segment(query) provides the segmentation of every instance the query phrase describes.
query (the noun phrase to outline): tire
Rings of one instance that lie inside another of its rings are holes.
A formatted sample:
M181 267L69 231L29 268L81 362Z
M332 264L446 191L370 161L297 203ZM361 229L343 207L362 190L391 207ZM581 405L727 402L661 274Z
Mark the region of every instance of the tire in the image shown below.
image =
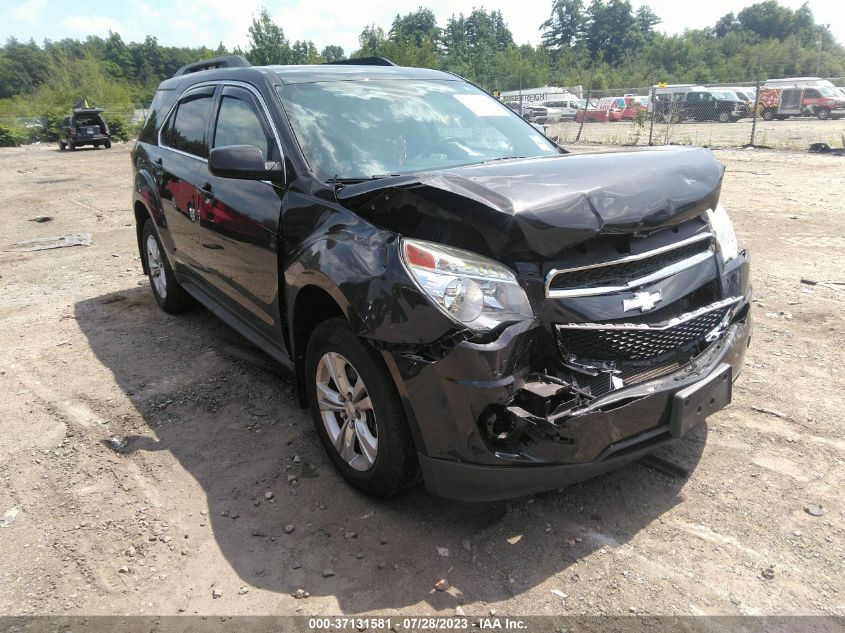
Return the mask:
M372 497L387 498L405 490L417 481L418 463L413 441L400 399L391 376L378 353L353 334L344 318L332 318L318 325L311 335L305 355L305 375L307 398L317 433L329 457L337 470L350 485ZM346 382L347 397L341 402L335 376Z
M58 142L58 146L60 151L65 151L66 147L65 143L63 141L59 140Z
M70 151L74 151L77 149L76 146L74 139L69 139L68 142L68 147Z
M178 284L160 241L155 231L153 221L148 218L145 222L142 235L142 251L146 261L151 288L156 301L161 309L169 313L180 313L194 306L194 299Z
M108 140L104 143L104 147L109 150L112 146L112 144L110 140Z
M731 122L731 117L730 113L725 112L721 112L720 114L719 112L718 118L719 122L723 123L727 123Z
M765 109L762 114L762 118L766 121L773 121L775 118L775 112L769 109Z
M825 120L829 118L831 113L827 108L816 108L816 115L819 120Z

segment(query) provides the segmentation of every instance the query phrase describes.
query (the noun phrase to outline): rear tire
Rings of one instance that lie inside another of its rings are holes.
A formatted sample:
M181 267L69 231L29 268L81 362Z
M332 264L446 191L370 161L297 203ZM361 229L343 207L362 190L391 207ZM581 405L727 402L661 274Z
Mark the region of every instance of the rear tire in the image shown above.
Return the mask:
M77 149L75 141L73 139L69 139L68 143L68 147L70 151L74 151Z
M379 354L351 332L345 318L333 318L318 325L311 335L305 355L305 375L307 398L317 433L336 469L349 484L368 495L379 498L390 497L410 487L417 480L418 464L415 448L402 405L392 378Z
M818 108L816 111L816 115L819 120L825 120L830 118L831 112L826 108Z
M766 121L773 121L775 118L775 113L771 110L767 109L765 110L764 110L762 114L762 118Z
M58 142L58 146L60 151L64 151L66 150L66 146L64 142L60 140Z
M104 143L104 147L109 150L112 146L112 144L110 140L109 140Z
M169 313L180 313L194 306L194 299L181 287L176 279L154 227L152 220L148 218L145 222L142 235L142 248L147 266L151 289L156 300L161 309Z

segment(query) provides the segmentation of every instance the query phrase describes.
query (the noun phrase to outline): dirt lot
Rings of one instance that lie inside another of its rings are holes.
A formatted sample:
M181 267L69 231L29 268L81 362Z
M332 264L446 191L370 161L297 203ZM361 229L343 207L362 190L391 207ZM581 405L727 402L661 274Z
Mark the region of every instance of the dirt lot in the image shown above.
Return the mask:
M805 151L811 143L824 142L833 147L842 147L845 134L845 118L824 120L804 117L793 117L786 120L767 122L758 118L754 144L785 150ZM690 144L724 148L739 147L749 143L752 126L752 118L745 118L733 123L705 122L690 122L669 125L654 123L653 140L656 144ZM648 145L649 123L639 126L632 122L615 122L611 123L586 123L581 130L580 141L584 143L611 143L627 145ZM581 126L573 121L548 127L548 133L567 143L573 142Z
M638 464L571 488L507 503L467 504L438 500L420 489L386 504L356 494L333 473L306 415L293 401L292 384L259 352L201 308L175 318L159 311L142 276L130 210L129 146L61 153L51 146L0 150L0 425L0 614L296 614L380 613L557 614L845 614L845 444L843 418L845 299L845 158L734 149L716 153L728 168L722 197L753 254L755 336L731 406L663 456L693 472L688 478L670 477ZM92 245L35 252L9 252L17 241L79 232L92 233ZM122 453L107 445L112 436L128 438ZM442 577L452 585L448 593L433 590ZM299 587L311 593L307 600L291 597ZM55 219L44 223L29 221L44 214Z

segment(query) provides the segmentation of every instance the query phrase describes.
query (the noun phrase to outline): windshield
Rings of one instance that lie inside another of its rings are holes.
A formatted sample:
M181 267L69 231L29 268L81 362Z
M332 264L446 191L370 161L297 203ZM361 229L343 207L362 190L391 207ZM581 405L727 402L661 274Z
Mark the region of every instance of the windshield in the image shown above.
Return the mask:
M534 157L560 155L557 147L500 102L467 83L450 80L408 80L374 81L367 80L304 83L279 86L277 90L304 155L314 173L321 179L365 179L392 174L401 174L513 157Z
M717 96L717 98L737 101L739 98L734 92L730 91L713 91L712 93Z

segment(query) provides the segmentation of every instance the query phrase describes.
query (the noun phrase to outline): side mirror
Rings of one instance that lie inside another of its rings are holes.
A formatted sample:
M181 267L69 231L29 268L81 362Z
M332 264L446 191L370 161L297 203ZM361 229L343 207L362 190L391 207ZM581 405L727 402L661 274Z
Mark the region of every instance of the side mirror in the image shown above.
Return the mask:
M277 162L265 162L262 152L254 145L231 145L212 149L209 155L208 164L210 172L218 177L251 180L279 180L283 173L281 164Z

